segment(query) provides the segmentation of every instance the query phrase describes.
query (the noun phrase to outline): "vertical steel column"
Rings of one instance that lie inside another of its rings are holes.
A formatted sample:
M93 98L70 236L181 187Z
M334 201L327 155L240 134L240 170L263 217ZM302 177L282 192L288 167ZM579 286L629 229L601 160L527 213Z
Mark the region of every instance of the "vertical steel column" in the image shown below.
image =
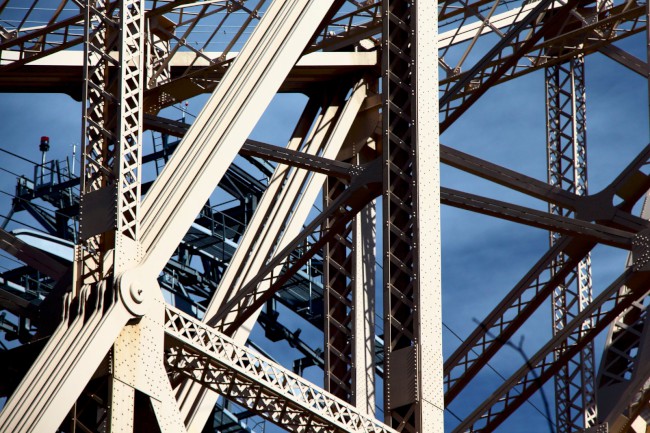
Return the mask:
M115 214L102 208L105 218L100 226L94 217L100 201L113 204L113 209L115 192L111 190L114 182L112 166L114 162L114 148L117 138L114 129L114 119L108 107L117 107L117 100L109 86L109 66L116 66L116 61L106 54L116 49L117 42L115 32L109 35L109 29L118 27L112 17L113 9L108 2L100 0L87 1L85 11L84 66L84 103L82 115L82 133L80 205L80 241L75 250L75 277L77 293L85 284L95 284L101 280L103 276L100 266L105 254L113 248L114 244L112 237L107 234L109 228L115 226Z
M374 202L363 209L346 229L325 247L324 276L324 302L325 372L325 389L340 398L355 405L363 413L373 415L375 411L374 360L375 270L375 206ZM329 177L324 187L324 206L328 207L346 187L337 178Z
M586 144L584 58L580 56L564 63L546 68L547 145L548 183L579 195L587 195L587 149ZM594 351L593 343L588 343L583 350L566 365L555 378L556 423L558 433L579 431L596 423ZM592 301L592 289L590 259L588 254L553 293L553 335L557 334ZM572 216L571 211L550 203L549 210L553 215ZM551 272L556 273L568 258L563 254L551 267ZM550 232L550 242L551 246L559 239L560 233ZM592 323L588 321L582 325L585 330L592 327ZM562 353L555 353L556 360Z
M142 104L145 69L144 60L144 49L145 29L144 23L145 5L144 0L122 0L120 6L120 38L119 93L118 145L119 159L115 165L119 166L117 191L118 205L115 245L116 251L115 262L117 275L135 264L133 260L139 260L139 224L138 213L140 198L142 115ZM135 381L131 379L134 363L138 362L137 339L130 336L128 330L116 339L112 355L110 398L110 432L133 432L134 413Z
M325 389L348 403L352 401L352 313L353 291L352 274L353 270L352 253L353 245L351 239L352 223L341 234L337 235L335 241L328 243L325 248L324 267L324 327L325 349L324 357ZM324 186L323 204L326 209L346 188L345 184L335 177L328 177Z
M84 285L107 279L109 287L113 285L117 276L134 265L140 258L138 242L139 228L138 212L140 199L143 73L144 61L144 0L121 0L115 7L104 1L89 2L86 6L86 27L84 71L85 85L84 93L82 173L80 227L82 244L77 247L77 291ZM119 348L130 344L118 337L113 354L109 391L110 431L133 431L133 409L134 388L125 382L117 379L120 374L118 366L128 365L134 361L128 357L128 351ZM110 57L111 52L119 53L117 59ZM114 13L114 7L118 8L119 14Z
M127 260L132 263L139 258L139 252L130 248L136 246L139 239L139 222L138 213L140 201L141 169L142 105L145 72L144 59L144 46L145 34L144 30L145 0L122 0L120 7L120 49L119 92L118 147L119 155L117 179L117 211L118 219L116 229L116 252L119 256L116 260L116 268L121 271Z
M102 279L114 276L126 269L126 263L133 263L137 259L138 219L141 157L140 153L142 84L143 48L143 23L144 13L142 0L123 0L119 5L120 17L113 16L116 5L100 0L88 2L86 9L86 38L84 46L84 100L82 130L83 139L80 215L80 242L76 252L77 291L83 284L93 284ZM119 52L118 60L109 56L110 52ZM114 255L106 261L108 253Z
M374 200L364 208L352 222L353 229L352 274L353 295L352 304L352 397L351 402L364 414L374 416L376 400L375 371L375 287L376 281L375 274L376 252L376 204Z
M441 335L439 203L439 174L437 44L437 2L426 0L383 0L383 58L382 62L383 104L383 156L385 163L383 205L384 232L383 237L384 258L385 360L385 423L401 432L443 432L443 405Z

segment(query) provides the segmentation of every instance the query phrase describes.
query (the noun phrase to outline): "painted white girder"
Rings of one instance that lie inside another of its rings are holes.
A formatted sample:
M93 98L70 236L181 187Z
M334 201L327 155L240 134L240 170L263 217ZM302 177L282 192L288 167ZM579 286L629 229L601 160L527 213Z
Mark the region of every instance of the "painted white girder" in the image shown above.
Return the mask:
M311 68L315 69L320 67L337 68L373 66L377 64L378 52L314 52L301 56L295 64L296 68ZM77 51L60 51L29 63L34 66L69 67L81 67L83 63L83 52ZM211 64L205 59L201 58L197 60L194 54L186 52L178 52L170 60L169 67L205 67ZM212 59L221 58L222 52L204 52L205 57ZM233 60L239 56L240 52L234 51L225 55L225 60ZM117 53L110 53L110 57L117 58Z

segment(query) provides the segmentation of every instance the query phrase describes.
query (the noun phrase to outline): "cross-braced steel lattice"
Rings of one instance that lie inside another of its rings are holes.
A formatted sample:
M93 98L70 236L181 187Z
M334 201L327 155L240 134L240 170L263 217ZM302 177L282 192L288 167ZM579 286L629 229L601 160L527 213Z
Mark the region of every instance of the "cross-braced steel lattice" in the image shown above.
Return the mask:
M579 56L565 63L552 66L545 70L546 82L548 163L548 178L549 184L581 196L588 196L586 125L586 107L584 57ZM558 432L571 432L594 425L596 419L594 342L586 345L577 357L569 361L555 378L556 423ZM553 292L553 334L557 334L592 301L591 259L588 253ZM551 202L549 212L555 215L570 216L573 212ZM563 253L551 266L551 274L557 273L568 259ZM550 244L554 245L561 237L560 233L551 232ZM585 331L592 325L588 322L584 322Z

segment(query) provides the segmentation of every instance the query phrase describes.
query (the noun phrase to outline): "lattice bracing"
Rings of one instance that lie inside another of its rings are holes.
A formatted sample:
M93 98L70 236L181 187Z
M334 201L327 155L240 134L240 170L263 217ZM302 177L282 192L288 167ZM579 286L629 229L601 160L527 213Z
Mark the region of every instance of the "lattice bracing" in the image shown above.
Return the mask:
M204 324L177 310L166 307L165 333L182 344L170 350L166 358L166 363L172 371L179 372L215 390L245 407L256 410L258 414L282 426L290 431L367 432L395 432L374 418L359 414L355 408L278 365L249 350L236 344Z
M326 312L326 322L324 331L326 352L325 358L326 366L325 388L343 400L349 402L352 396L352 318L353 286L352 275L353 269L352 242L351 237L352 225L350 225L325 246L324 287L324 308ZM329 206L336 197L345 189L345 185L337 179L329 177L325 189L324 205Z
M586 104L584 66L584 57L580 56L565 63L546 68L547 137L548 155L548 180L550 184L580 196L588 196L586 125ZM558 432L571 432L592 426L596 421L595 370L594 347L593 342L585 345L579 355L569 361L555 378L556 422ZM581 311L592 301L591 261L588 253L553 291L553 335L557 334ZM549 210L552 215L572 216L572 211L551 203ZM564 253L552 263L552 273L556 272L568 258ZM550 232L551 246L562 236L558 233ZM591 328L591 322L584 322L584 330ZM569 345L576 344L570 340Z
M121 200L118 204L119 219L117 223L117 228L121 235L136 241L138 240L138 210L140 198L140 181L142 121L142 106L144 75L144 4L141 0L123 1L120 9L121 15L120 21L123 29L121 45L120 112L119 123L120 163L118 185L118 196Z
M109 109L118 105L118 98L106 89L109 85L108 66L119 67L119 61L103 55L106 50L116 50L120 41L115 38L108 39L108 28L117 25L112 17L114 7L102 1L87 4L85 11L85 20L86 24L84 50L86 54L84 65L86 79L84 93L85 99L84 116L82 122L82 137L86 140L83 147L82 158L81 203L82 209L91 195L114 184L112 165L114 161L114 147L118 137L115 132L115 119L107 113ZM86 226L92 223L89 218L88 222L80 221L81 238L87 244L77 252L78 272L81 282L95 283L103 277L98 274L103 252L111 246L106 244L102 233L92 233L97 230L86 230Z

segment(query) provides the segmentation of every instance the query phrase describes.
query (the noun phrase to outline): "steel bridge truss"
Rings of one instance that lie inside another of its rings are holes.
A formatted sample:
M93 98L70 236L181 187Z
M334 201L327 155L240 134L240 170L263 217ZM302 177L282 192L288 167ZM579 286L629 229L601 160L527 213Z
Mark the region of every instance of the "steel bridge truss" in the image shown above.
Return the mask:
M646 146L601 192L588 192L585 59L597 51L647 79L648 64L612 43L647 31L648 5L633 0L591 1L415 0L115 0L0 0L0 90L64 92L82 101L82 174L47 187L21 179L12 211L28 210L52 234L77 241L71 263L56 259L1 226L0 248L34 270L41 290L35 294L11 279L20 272L2 274L0 304L19 321L9 328L25 346L6 350L6 356L30 365L1 387L8 399L0 414L0 431L129 431L201 432L221 397L288 431L319 432L474 432L495 430L553 378L556 431L645 431L650 398L646 320L650 278L650 205L637 217L632 210L650 189L650 145ZM550 234L550 248L443 362L440 204L547 230ZM542 181L439 143L440 135L462 121L469 109L493 87L541 69L545 71L547 119L547 181ZM281 328L271 306L277 300L323 331L323 351L313 350L293 333L290 340L324 370L324 385L319 387L246 345L256 321ZM445 408L474 386L493 360L545 302L552 306L553 316L549 339L482 402L444 421ZM304 93L307 102L285 147L251 140L252 130L278 92ZM440 186L440 163L548 204L548 211ZM628 266L616 280L597 293L591 280L591 251L600 244L629 251ZM164 109L205 92L212 94L192 123L167 118ZM210 203L218 186L247 204L226 214ZM160 133L152 155L143 155L143 130ZM606 346L597 372L595 338L609 326ZM237 165L238 154L267 178L263 183ZM141 176L147 163L156 162L156 180L144 187ZM191 304L186 312L165 302L165 295ZM317 291L311 292L314 274L322 275ZM376 401L383 401L383 420L376 415ZM320 195L323 209L311 212ZM53 209L33 203L42 197ZM71 210L78 207L78 231Z

